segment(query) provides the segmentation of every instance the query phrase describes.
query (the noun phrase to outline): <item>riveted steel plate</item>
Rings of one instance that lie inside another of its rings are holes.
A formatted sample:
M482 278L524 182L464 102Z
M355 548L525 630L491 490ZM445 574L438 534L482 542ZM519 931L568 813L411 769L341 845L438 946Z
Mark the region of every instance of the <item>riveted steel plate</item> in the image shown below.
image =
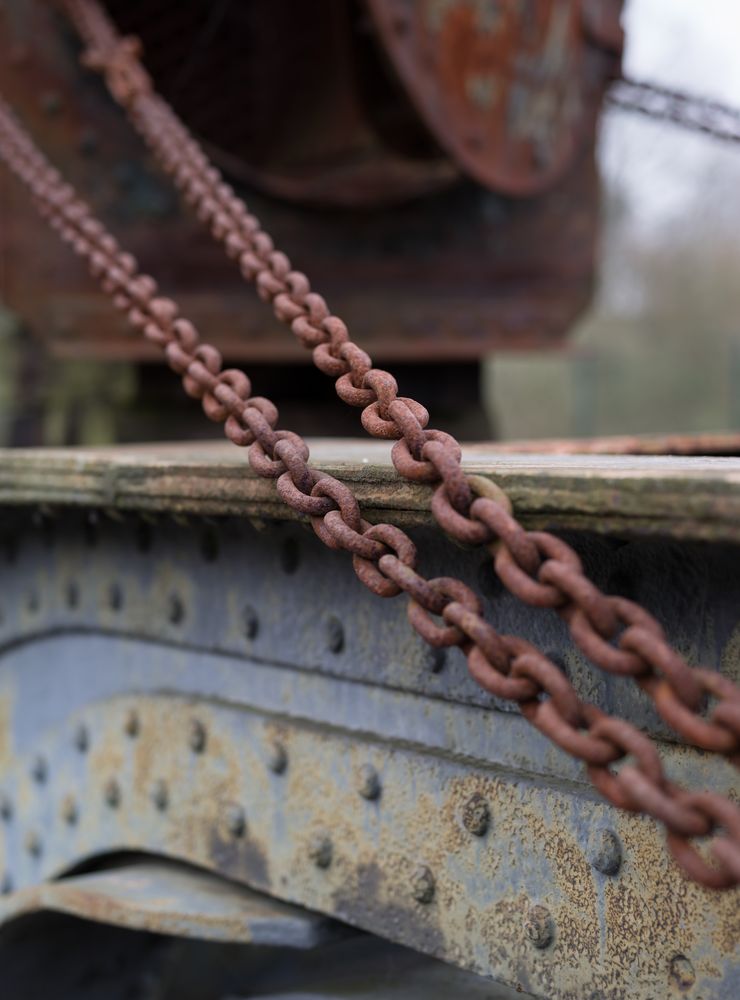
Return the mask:
M459 164L482 183L508 195L526 195L546 190L567 168L592 134L609 64L590 46L587 25L581 0L424 0L415 4L406 0L368 0L372 15L398 73L435 136ZM621 4L602 0L601 7L609 7L618 14Z
M230 518L160 519L155 526L128 514L112 519L70 509L54 517L7 509L0 561L2 621L0 625L0 874L5 891L16 891L122 851L161 855L204 867L290 903L297 903L549 1000L672 997L676 969L689 976L702 999L734 997L738 990L738 893L712 894L686 882L667 855L662 834L652 822L618 813L598 800L579 766L532 731L516 712L502 711L475 689L454 653L440 664L409 634L402 603L376 600L359 586L345 560L294 524L252 526ZM582 534L574 539L597 573L626 572L657 611L685 646L731 673L737 670L733 547L662 540L629 544ZM561 652L578 687L610 709L635 713L647 728L657 728L647 706L627 685L596 677L577 660L553 617L523 612L495 589L489 590L489 612L498 621ZM670 775L694 787L737 788L736 773L706 755L663 741L660 749ZM428 533L429 558L481 583L479 557ZM711 622L694 611L701 604L714 609Z

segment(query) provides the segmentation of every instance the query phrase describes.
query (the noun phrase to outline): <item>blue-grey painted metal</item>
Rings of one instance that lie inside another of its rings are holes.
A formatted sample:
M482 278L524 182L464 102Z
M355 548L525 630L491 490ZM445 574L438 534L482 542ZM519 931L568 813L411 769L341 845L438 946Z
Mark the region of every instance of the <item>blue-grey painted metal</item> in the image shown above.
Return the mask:
M6 892L22 890L123 850L178 859L227 876L289 903L298 903L549 1000L670 997L690 979L690 996L710 1000L740 995L736 925L739 894L712 894L687 883L670 861L657 825L603 805L577 765L526 726L519 713L501 710L474 687L457 652L439 661L411 635L399 602L383 602L361 590L345 561L295 526L250 527L232 520L160 522L154 534L138 519L95 522L69 511L50 523L21 513L6 537L0 633L0 872ZM653 541L636 545L584 536L575 539L594 576L650 604L685 651L737 672L737 554L726 546ZM488 590L490 616L503 628L529 636L559 656L583 694L660 732L647 704L624 683L595 675L570 646L555 615L528 613L499 592L477 556L428 535L428 571L444 565ZM670 773L696 787L737 788L734 772L708 756L664 740L660 747Z

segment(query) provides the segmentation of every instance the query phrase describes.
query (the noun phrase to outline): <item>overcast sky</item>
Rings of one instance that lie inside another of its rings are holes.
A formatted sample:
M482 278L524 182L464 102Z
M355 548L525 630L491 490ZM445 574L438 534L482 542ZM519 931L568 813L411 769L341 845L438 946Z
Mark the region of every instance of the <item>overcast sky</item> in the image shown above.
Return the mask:
M651 230L675 219L687 206L696 204L697 196L720 199L730 181L740 182L740 147L688 134L672 126L660 125L613 111L605 116L600 153L605 178L619 184L630 200L637 224ZM626 0L624 21L627 34L624 74L709 96L740 108L740 0Z

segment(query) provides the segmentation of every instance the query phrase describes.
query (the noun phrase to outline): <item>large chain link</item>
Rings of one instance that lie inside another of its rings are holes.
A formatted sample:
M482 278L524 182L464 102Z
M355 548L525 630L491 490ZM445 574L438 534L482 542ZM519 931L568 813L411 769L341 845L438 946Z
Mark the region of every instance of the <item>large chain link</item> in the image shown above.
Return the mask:
M671 851L690 876L708 886L723 888L740 884L740 808L716 793L690 794L668 781L653 743L634 726L582 701L558 667L524 639L499 634L483 617L480 599L460 581L445 577L427 580L416 571L416 550L409 536L393 525L368 525L347 485L308 466L308 447L296 433L276 429L278 412L268 400L252 396L248 377L236 369L223 370L219 352L204 343L172 301L158 295L155 280L139 272L135 260L124 252L33 145L4 104L0 104L0 156L31 189L39 207L52 226L84 257L103 288L146 338L163 349L168 362L211 419L224 423L227 436L238 445L249 446L249 462L259 475L277 479L278 493L296 510L311 517L317 534L328 546L351 551L357 576L379 596L410 595L409 618L416 631L434 646L461 646L474 679L490 693L519 703L523 716L555 743L586 763L591 780L614 806L650 815L667 826ZM557 608L574 631L602 657L620 656L616 672L634 673L663 710L678 716L678 723L705 726L718 749L737 762L740 727L740 695L733 684L712 670L692 670L669 648L656 621L630 601L602 596L584 576L576 553L553 535L525 532L512 517L509 499L489 480L462 474L458 443L440 432L425 430L428 417L420 403L398 399L392 375L373 369L366 354L350 342L343 324L318 304L323 302L272 244L176 121L173 131L190 150L192 161L180 160L180 176L186 191L205 180L207 189L190 193L201 214L280 314L295 326L298 320L323 336L311 345L331 370L349 396L360 392L364 422L377 435L400 438L394 448L395 464L416 463L405 474L422 481L441 480L434 497L435 514L457 539L490 545L501 577L528 602ZM117 78L136 81L125 99L131 109L145 98L155 101L148 78L121 72L119 47ZM692 710L705 690L720 700L709 722ZM715 833L711 848L716 865L707 864L690 840ZM629 756L635 760L614 772L610 765ZM612 627L621 633L617 647L611 645Z
M172 110L153 90L150 78L141 75L137 44L131 38L121 38L96 0L66 0L64 5L88 47L82 59L105 73L114 97L124 105L131 121L199 217L238 265L244 278L255 283L261 297L272 304L274 312L312 352L316 367L336 380L336 392L348 404L362 408L361 423L375 437L397 439L391 454L396 470L409 479L437 485L432 502L432 513L444 530L461 543L490 546L497 573L509 590L529 605L556 609L568 626L578 647L597 665L611 673L631 675L652 698L663 720L691 744L740 760L740 690L713 671L692 669L668 644L656 619L629 600L602 594L586 577L577 554L561 540L547 533L526 532L494 497L476 497L476 490L461 468L461 447L449 434L427 428L429 413L418 401L398 396L398 386L391 373L375 368L366 352L350 340L345 322L331 314L324 299L312 290L307 276L295 269L211 163ZM697 711L709 695L720 702L707 721ZM122 94L121 75L136 82ZM130 72L122 74L121 63L132 62Z
M740 111L720 102L678 90L673 90L650 82L628 78L615 82L607 93L607 103L623 111L635 113L658 120L670 122L688 130L700 132L724 141L740 142Z

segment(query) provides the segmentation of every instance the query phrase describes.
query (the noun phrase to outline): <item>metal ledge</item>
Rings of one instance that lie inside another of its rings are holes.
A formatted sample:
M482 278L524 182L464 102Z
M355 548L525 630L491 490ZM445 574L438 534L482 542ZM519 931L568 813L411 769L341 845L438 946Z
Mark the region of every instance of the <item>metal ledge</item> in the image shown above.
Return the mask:
M478 445L465 448L465 469L494 477L512 498L517 515L529 526L639 535L657 534L679 538L740 542L740 458L610 455L516 454L496 451L495 445ZM258 478L249 469L244 452L226 442L115 446L107 449L34 449L0 450L0 504L84 505L107 509L132 510L292 520L297 516L277 498L273 483ZM431 524L429 487L402 481L391 467L389 442L335 439L309 441L314 465L353 485L368 520L390 519L401 525Z

